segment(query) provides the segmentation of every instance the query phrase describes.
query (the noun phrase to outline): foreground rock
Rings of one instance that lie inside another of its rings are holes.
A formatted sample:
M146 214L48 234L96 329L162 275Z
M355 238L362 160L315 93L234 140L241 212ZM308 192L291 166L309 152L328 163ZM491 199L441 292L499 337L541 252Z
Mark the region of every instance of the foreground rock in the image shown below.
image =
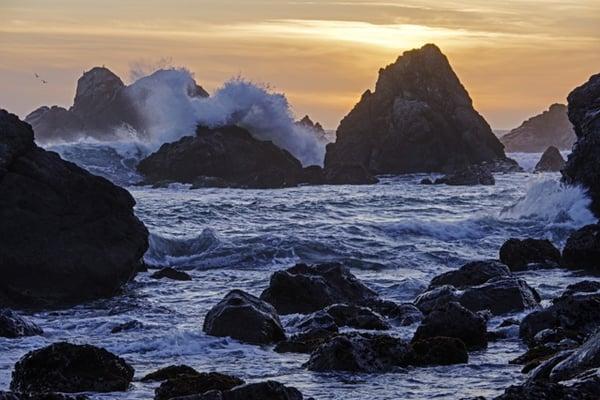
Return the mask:
M155 389L155 400L167 400L180 397L194 395L201 395L210 391L225 391L240 385L244 384L244 381L236 377L215 372L209 373L199 373L195 375L187 375L180 376L164 381L159 387Z
M20 337L42 335L43 331L39 326L23 318L13 311L8 309L0 309L0 337L11 338L16 338Z
M567 106L563 104L553 104L546 111L527 120L504 136L499 140L504 144L506 152L525 152L532 153L543 152L550 146L563 150L570 150L577 139L572 125L567 116Z
M567 164L562 173L564 181L568 183L581 185L588 189L592 200L591 209L600 218L600 73L591 77L588 82L572 91L568 97L569 107L568 112L569 118L574 127L577 138L577 142L568 158Z
M429 289L445 285L450 285L460 289L483 284L493 278L506 277L511 277L511 272L507 266L494 260L488 260L484 261L477 261L468 263L464 265L457 270L450 271L435 277L431 281Z
M229 337L244 342L255 344L266 344L278 342L285 339L285 333L275 309L268 303L240 290L234 290L208 312L204 320L203 331L212 336Z
M62 392L66 393L87 392L103 392L126 391L134 375L134 369L124 360L106 350L89 345L77 345L61 342L28 353L16 363L10 386L11 390L18 392Z
M521 271L526 270L529 264L535 264L550 268L559 266L561 258L561 253L549 240L529 239L522 240L511 238L502 245L499 253L500 261L508 266L511 271Z
M3 392L0 391L0 400L89 400L89 397L83 395L79 395L73 396L57 393L25 393Z
M451 67L447 59L435 45L429 44L421 48L405 52L396 62L381 70L374 92L366 91L352 110L341 122L337 132L336 142L328 145L325 160L325 170L338 165L353 163L364 165L372 174L398 174L424 172L448 172L487 161L506 160L502 145L481 115L474 110L471 99Z
M156 381L161 382L170 379L175 379L188 376L197 376L201 374L190 366L184 365L171 365L146 375L140 380L143 382L151 382Z
M176 400L303 400L302 394L296 389L292 387L288 387L276 381L267 381L263 382L246 384L227 390L212 390L204 393L191 396L177 397L171 399Z
M565 167L566 163L559 150L556 147L552 146L545 150L540 160L536 165L533 172L559 172Z
M567 268L579 270L582 269L595 273L600 272L600 224L586 226L571 234L563 250L561 265Z
M148 231L133 213L134 200L128 192L99 177L93 175L71 163L64 161L56 154L37 147L33 141L33 131L29 125L20 121L16 116L0 109L0 222L0 276L0 299L4 304L20 306L61 304L114 295L122 286L132 278L148 246Z

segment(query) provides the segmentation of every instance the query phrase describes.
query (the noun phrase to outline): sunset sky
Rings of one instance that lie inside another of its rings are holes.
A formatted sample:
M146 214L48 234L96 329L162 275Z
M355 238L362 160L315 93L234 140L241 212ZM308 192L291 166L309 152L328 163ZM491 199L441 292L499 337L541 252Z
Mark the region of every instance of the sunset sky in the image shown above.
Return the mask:
M256 82L265 83L287 95L298 116L308 114L333 130L366 89L374 87L378 69L394 61L403 51L431 42L436 43L447 56L480 111L495 129L515 128L524 118L546 109L552 102L563 102L571 89L585 81L591 74L600 72L600 1L467 0L343 1L225 0L213 1L189 0L97 1L75 0L0 0L0 106L23 116L41 104L71 105L77 78L94 65L105 65L129 83L132 66L153 66L167 59L174 66L185 66L194 72L198 83L210 92L230 77L240 75ZM45 85L33 77L35 72L49 82Z

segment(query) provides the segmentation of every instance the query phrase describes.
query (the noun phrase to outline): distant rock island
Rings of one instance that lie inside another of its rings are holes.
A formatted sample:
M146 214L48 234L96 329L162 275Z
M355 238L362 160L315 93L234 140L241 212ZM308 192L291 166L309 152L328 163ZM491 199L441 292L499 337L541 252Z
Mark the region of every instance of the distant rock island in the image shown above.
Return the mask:
M451 172L475 164L488 163L492 170L519 170L518 164L506 157L502 144L494 134L486 121L473 107L472 100L452 69L445 55L434 44L428 44L421 48L405 52L394 63L380 70L378 80L374 91L367 90L355 106L339 125L335 143L328 144L324 168L351 163L358 163L365 166L372 174L399 174L425 172Z
M525 121L518 127L512 130L507 134L501 137L501 141L505 146L506 152L542 152L552 145L560 150L570 150L577 139L571 123L567 115L567 106L562 104L552 104L548 110Z

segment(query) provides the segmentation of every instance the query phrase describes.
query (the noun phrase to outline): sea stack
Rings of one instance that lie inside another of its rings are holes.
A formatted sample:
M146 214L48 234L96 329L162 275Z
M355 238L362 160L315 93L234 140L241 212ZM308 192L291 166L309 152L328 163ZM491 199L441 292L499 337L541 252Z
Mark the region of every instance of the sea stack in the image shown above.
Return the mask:
M553 146L549 146L543 154L540 160L535 167L534 172L559 172L563 169L565 165L565 161L560 152L559 149Z
M4 110L0 110L0 238L0 304L19 307L64 305L113 295L134 276L148 245L148 232L144 225L133 213L135 202L128 192L105 179L91 174L72 163L63 160L55 153L46 151L34 144L32 127Z
M396 174L426 172L451 172L471 165L486 163L494 170L503 169L519 169L515 162L506 158L503 147L485 120L473 107L472 100L452 69L445 55L434 44L428 44L421 48L405 52L396 62L380 70L375 91L367 90L352 110L341 122L337 130L336 142L328 145L325 160L325 168L351 163L363 164L372 174Z
M563 174L564 181L570 184L578 184L587 188L592 199L592 210L596 216L600 217L600 74L591 76L588 82L573 90L568 97L568 115L577 136L577 141L572 152L569 156Z
M549 147L555 147L561 150L570 150L577 139L572 125L567 116L567 106L563 104L553 104L545 111L525 121L518 127L512 130L500 139L505 146L506 152L543 152Z

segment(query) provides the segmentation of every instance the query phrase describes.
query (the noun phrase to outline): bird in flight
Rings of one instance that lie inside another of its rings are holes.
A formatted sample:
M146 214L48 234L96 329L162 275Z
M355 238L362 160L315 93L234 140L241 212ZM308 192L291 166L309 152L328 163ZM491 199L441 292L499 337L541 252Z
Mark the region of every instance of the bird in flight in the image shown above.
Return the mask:
M34 73L35 78L39 80L42 84L46 84L48 83L47 80L41 78L39 74L38 73Z
M38 78L39 78L39 75L36 73L34 73L35 77Z

